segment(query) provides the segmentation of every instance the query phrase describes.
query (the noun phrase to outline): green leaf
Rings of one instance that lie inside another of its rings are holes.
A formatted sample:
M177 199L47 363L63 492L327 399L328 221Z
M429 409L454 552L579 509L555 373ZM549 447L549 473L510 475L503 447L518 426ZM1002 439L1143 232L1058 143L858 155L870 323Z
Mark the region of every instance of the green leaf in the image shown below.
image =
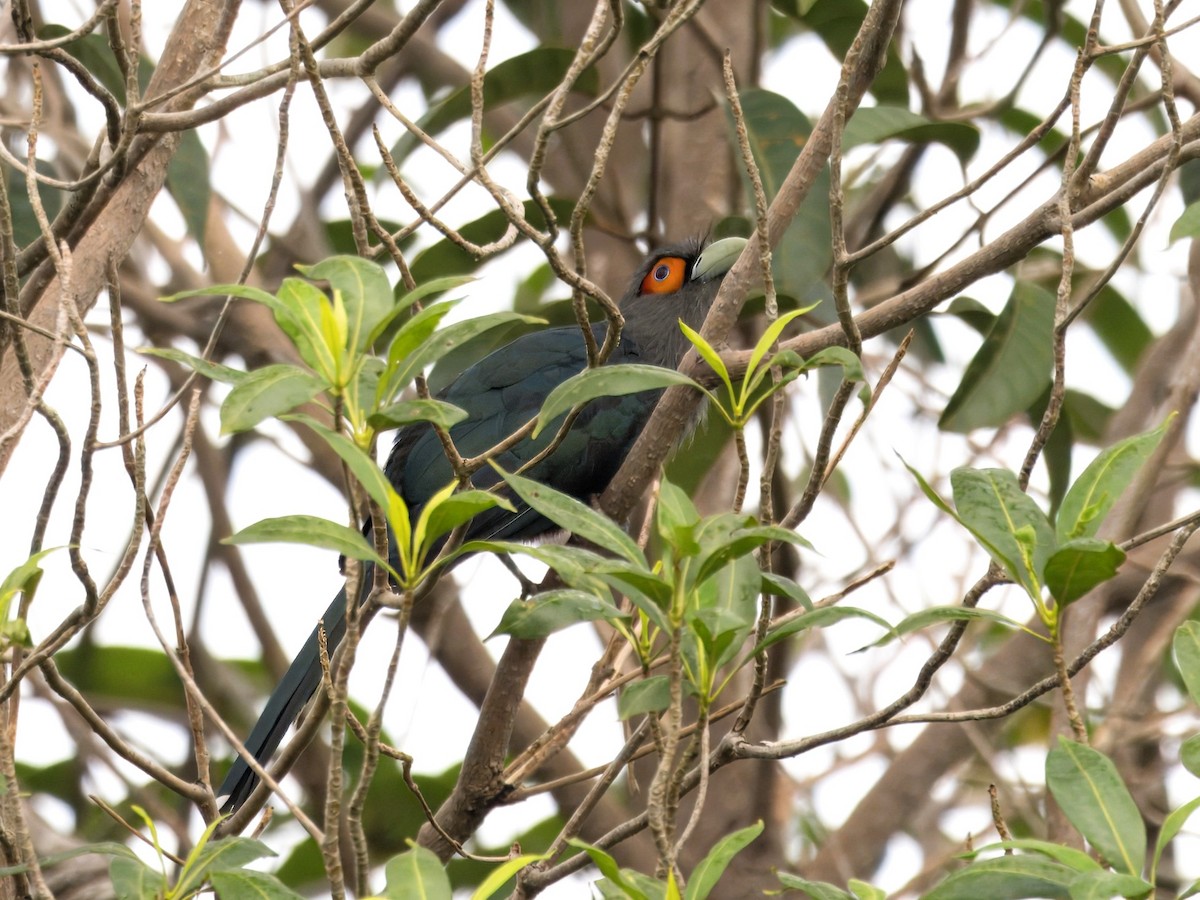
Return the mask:
M772 526L735 527L727 531L714 529L711 516L700 528L702 552L696 557L700 565L694 579L698 582L703 581L732 560L744 556L769 543L785 543L812 549L811 544L800 535L788 529Z
M389 900L407 900L418 897L424 900L452 900L452 890L449 878L441 862L433 851L414 845L411 849L392 858L385 865L386 887L380 896Z
M39 856L38 863L43 870L72 859L87 855L96 855L127 859L131 861L139 861L135 853L127 846L114 842L98 842L75 847L66 851ZM31 867L27 864L19 864L11 866L0 867L0 876L5 876L27 872Z
M664 479L660 484L657 508L655 512L655 523L658 533L669 548L679 557L693 556L699 554L700 548L695 536L700 523L700 515L690 497L677 486Z
M1127 556L1122 550L1111 542L1090 538L1078 538L1061 545L1047 560L1043 573L1046 586L1060 607L1064 607L1085 594L1097 585L1114 577Z
M923 896L922 900L1020 900L1031 897L1065 900L1070 897L1069 885L1079 875L1075 871L1055 861L1031 855L1012 855L972 863L966 868L953 872Z
M1053 359L1052 335L1054 319L1054 296L1038 285L1018 281L1007 303L965 371L959 385L946 405L938 424L942 430L958 433L967 433L977 428L1000 426L1035 402L1050 382Z
M506 861L492 870L471 895L471 900L487 900L497 892L521 870L532 863L548 858L548 854L522 854Z
M828 366L840 366L843 370L843 380L855 382L865 381L865 375L860 358L845 347L832 346L824 348L804 361L804 370Z
M1200 706L1200 621L1186 621L1176 629L1173 639L1173 647L1176 663L1192 703Z
M423 552L430 550L433 542L485 511L498 506L510 512L517 512L509 500L494 493L476 490L458 491L443 499L435 505L432 501L428 502L422 511L422 517L426 519Z
M861 880L852 878L848 880L848 886L858 900L887 900L887 893L881 889Z
M118 858L111 859L109 866L109 874L117 900L153 900L164 895L168 885L164 875L138 859Z
M586 852L601 873L608 879L624 891L624 896L632 900L649 900L648 896L634 884L625 871L621 870L613 857L601 849L590 845L576 838L568 840L568 845L581 849Z
M233 836L205 842L190 854L175 886L176 893L184 897L191 891L199 889L211 873L240 870L249 863L277 855L259 840L237 836Z
M803 303L810 301L823 283L831 260L832 234L829 213L829 174L824 168L816 177L809 193L773 252L772 269L778 291ZM790 99L780 94L757 88L741 90L740 100L752 153L759 170L768 203L775 197L794 163L798 149L804 145L812 131L811 123ZM733 119L727 108L726 120L731 139L736 141ZM739 165L746 196L753 196L748 178ZM842 7L848 0L840 0L836 3L820 3L817 7Z
M208 245L206 233L209 206L211 198L210 167L208 155L195 129L182 132L178 146L168 165L166 180L166 185L184 219L188 232L197 244L203 255Z
M586 592L572 589L558 589L536 595L528 600L514 600L508 608L491 636L502 634L524 639L539 639L578 623L600 620L610 621L627 617L611 601Z
M1044 639L1020 622L987 608L952 606L939 606L924 609L906 617L889 632L870 646L882 646L905 635L936 625L957 621L982 621L1025 632L1040 639Z
M813 881L788 873L778 872L777 876L782 886L802 891L812 900L855 900L854 896L842 889L830 883Z
M706 581L699 593L699 608L693 610L686 616L687 632L684 636L683 650L692 673L707 673L710 680L716 671L735 655L753 629L757 611L755 602L758 569L753 560L743 559L721 571L723 576ZM702 677L696 676L696 687L703 694L712 686Z
M221 542L237 545L278 542L303 544L335 551L349 558L372 562L392 571L386 561L380 558L361 532L326 519L307 515L292 515L261 520L235 533Z
M613 562L586 548L551 544L529 545L510 541L476 540L465 543L459 550L457 555L481 552L491 552L501 554L522 554L537 560L555 571L568 586L598 594L604 591L606 582L593 574L599 566Z
M1085 851L1063 844L1031 838L1025 838L996 842L977 849L975 855L998 849L1011 850L1029 850L1058 862L1078 872L1100 871L1103 867Z
M737 854L762 833L765 825L760 821L732 833L720 839L693 870L684 892L685 900L704 900L709 896L731 861Z
M593 569L599 576L603 583L617 591L623 592L639 611L645 614L651 623L660 630L667 631L672 627L666 613L672 598L672 588L665 578L634 565L626 563L615 562L604 566L598 566Z
M1091 748L1060 736L1058 745L1049 752L1046 764L1046 781L1051 792L1068 819L1103 857L1118 870L1133 875L1140 873L1145 856L1146 836L1144 823L1129 792L1112 762L1106 756Z
M209 361L174 348L143 347L137 349L138 353L170 360L181 364L216 382L231 384L237 384L246 379L250 373Z
M252 870L238 869L240 870L213 872L211 878L212 886L223 900L303 900L302 896L285 885L274 874Z
M387 355L387 366L389 370L394 369L407 357L428 341L441 321L458 303L458 299L450 299L426 307L413 316L398 329L389 344Z
M25 186L25 174L6 164L2 173L8 193L12 219L14 240L19 249L41 239L41 231ZM65 192L45 185L39 185L38 193L47 216L52 223L62 210ZM39 174L53 178L61 177L63 173L46 159L35 159L35 168Z
M767 636L747 654L746 659L757 655L769 647L798 633L814 628L823 628L844 620L854 618L865 619L874 623L891 633L892 627L886 620L876 614L854 607L830 606L803 613L768 632Z
M278 307L279 303L276 297L263 289L244 284L224 283L185 291L161 297L160 302L171 303L190 298L231 296L241 299L245 299L265 305L272 309Z
M638 364L622 364L587 369L562 382L547 396L538 415L532 438L536 439L547 425L572 408L599 397L622 396L643 391L661 389L675 385L698 386L691 378L676 371L658 366Z
M445 292L476 280L472 275L455 275L428 279L420 284L411 291L404 293L396 299L390 311L376 324L368 337L368 346L374 346L394 322L399 315L411 308L413 304L434 295ZM442 309L442 314L450 308L452 304Z
M1070 883L1069 890L1071 900L1109 900L1114 897L1144 898L1154 891L1154 886L1133 875L1102 870L1078 874Z
M8 619L11 601L19 593L24 593L31 602L43 573L40 563L42 559L59 548L47 548L29 556L24 562L9 572L0 585L0 623Z
M1108 513L1140 469L1157 448L1174 418L1173 413L1164 423L1154 430L1122 440L1100 453L1073 484L1064 498L1057 517L1057 534L1060 542L1079 537L1094 537Z
M450 403L432 398L427 399L413 398L395 403L370 416L368 421L372 426L380 429L395 428L418 422L431 422L447 430L455 424L466 419L468 415L464 410Z
M963 467L952 471L951 480L958 517L998 564L1002 566L1013 580L1024 587L1036 604L1041 602L1041 574L1055 544L1053 533L1045 515L1028 495L1021 491L1015 475L1005 469L972 469Z
M302 422L327 444L349 468L350 472L368 495L386 512L399 498L393 486L371 456L346 435L331 429L311 416L300 414L286 416L287 421Z
M119 104L124 104L126 100L126 90L125 77L107 40L101 34L91 33L79 37L62 45L62 49L72 56L112 94ZM39 39L48 41L61 38L73 30L56 23L48 23L39 28L37 32Z
M620 720L625 721L639 714L660 712L668 708L670 701L669 677L662 675L649 677L626 685L618 696L618 712Z
M1185 769L1195 776L1200 777L1200 733L1186 739L1182 744L1180 750L1181 762Z
M184 700L172 662L161 651L117 645L99 645L79 642L57 652L55 658L64 677L73 682L87 685L89 698L103 698L106 704L123 709L160 709L177 708Z
M347 336L330 327L333 306L329 298L315 286L300 278L289 277L283 280L271 308L277 323L293 342L304 361L316 372L332 383L340 384L340 364Z
M373 262L354 256L333 256L313 266L298 266L299 270L311 279L328 281L333 288L341 293L347 312L349 329L347 348L360 354L368 349L381 324L389 320L394 311L393 291L382 267Z
M631 562L644 565L644 556L634 541L612 520L576 499L530 479L506 472L492 462L493 467L510 488L530 507L564 529Z
M923 476L920 472L907 463L902 457L897 454L905 468L912 474L925 496L940 510L961 523L961 520L957 513L936 491Z
M248 431L268 417L278 416L306 403L326 388L327 384L307 371L291 364L274 364L252 371L239 381L221 404L221 433L226 434Z
M704 337L681 320L679 325L684 334L696 350L698 354L709 366L720 379L725 386L731 399L734 397L734 390L728 371L720 355Z
M1150 881L1154 882L1158 865L1167 846L1182 829L1190 817L1200 805L1200 796L1171 811L1165 818L1159 831L1152 860L1150 874Z
M1200 235L1200 200L1188 205L1184 211L1172 225L1169 236L1169 243L1185 238L1193 238Z
M935 142L944 144L964 162L971 158L979 147L980 133L976 127L962 122L933 122L901 106L880 105L872 107L859 106L846 124L843 134L843 147L848 148L864 144L876 144L892 139L918 144Z
M813 307L809 306L789 312L779 317L766 328L753 349L747 367L747 378L758 369L759 364L781 335L786 326L799 317L811 311Z
M424 368L463 343L493 328L514 322L541 324L544 320L511 312L497 312L452 324L423 341L408 354L402 356L396 353L396 341L389 350L387 378L381 383L382 397L391 398L409 384Z
M809 594L798 584L792 579L771 572L761 571L762 585L760 589L762 593L790 599L810 611L814 608Z
M1086 310L1082 318L1102 342L1113 358L1129 375L1133 375L1146 350L1155 341L1155 336L1137 308L1110 284L1103 288Z

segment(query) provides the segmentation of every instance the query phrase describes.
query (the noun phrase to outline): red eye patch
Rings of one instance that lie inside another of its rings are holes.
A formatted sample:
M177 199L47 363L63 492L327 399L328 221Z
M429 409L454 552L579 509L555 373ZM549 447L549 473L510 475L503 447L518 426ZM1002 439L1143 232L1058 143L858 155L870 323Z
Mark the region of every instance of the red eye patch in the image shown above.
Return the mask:
M683 286L687 267L686 261L679 257L669 256L657 259L653 264L641 284L639 293L644 294L662 294L674 292Z

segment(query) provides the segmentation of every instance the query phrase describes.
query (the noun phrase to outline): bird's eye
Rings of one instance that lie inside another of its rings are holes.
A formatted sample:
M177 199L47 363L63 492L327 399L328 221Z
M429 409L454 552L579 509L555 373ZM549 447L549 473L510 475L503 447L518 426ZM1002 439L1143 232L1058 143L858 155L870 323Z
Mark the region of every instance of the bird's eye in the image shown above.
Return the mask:
M668 256L655 260L641 284L639 294L664 294L673 292L682 287L685 279L687 266L686 261L680 257Z

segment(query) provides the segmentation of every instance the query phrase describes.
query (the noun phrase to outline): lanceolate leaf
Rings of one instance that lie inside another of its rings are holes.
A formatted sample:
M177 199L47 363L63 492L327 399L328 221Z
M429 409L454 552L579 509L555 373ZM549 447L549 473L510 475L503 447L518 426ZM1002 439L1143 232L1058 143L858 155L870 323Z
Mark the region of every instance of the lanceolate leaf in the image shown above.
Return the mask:
M283 414L309 401L325 388L326 384L310 373L296 366L285 364L277 364L255 370L240 381L225 399L221 408L221 431L226 434L249 430L266 418Z
M392 288L382 268L373 262L352 256L335 256L309 267L299 267L300 271L312 279L328 281L333 288L341 293L347 312L349 324L348 348L356 353L367 350L378 324L386 319L394 306Z
M1009 628L1024 631L1032 636L1044 639L1021 623L990 609L955 606L938 606L921 610L907 617L894 626L893 630L878 640L873 646L881 646L907 634L936 625L957 621L983 621Z
M775 643L811 628L824 627L849 618L859 618L871 621L890 632L892 627L886 620L875 614L859 608L839 606L831 606L804 613L769 632L766 637L747 654L747 658L753 657Z
M543 403L532 437L536 439L546 426L568 410L596 398L606 396L621 396L642 391L661 389L675 385L697 385L692 379L674 370L658 366L639 364L627 364L591 368L571 377L554 388Z
M451 900L453 893L449 878L441 862L433 852L420 846L415 847L392 858L385 865L386 886L381 896L387 900L403 900L407 898L421 898L425 900Z
M939 428L963 434L982 427L998 427L1029 407L1042 393L1050 381L1053 358L1052 335L1054 312L1054 296L1040 286L1020 281L967 369L939 420Z
M1192 702L1200 706L1200 622L1192 620L1184 623L1176 630L1173 640L1173 647L1176 663Z
M857 109L846 125L843 135L843 146L847 148L863 144L873 144L892 139L916 143L938 142L948 147L963 161L970 159L979 146L980 134L978 129L968 124L956 122L933 122L901 106L862 106Z
M609 621L627 616L610 601L586 592L572 589L559 589L537 595L528 600L515 600L507 609L493 634L507 634L517 638L530 639L542 638L577 623L603 619Z
M1125 552L1110 542L1089 538L1081 538L1064 543L1050 557L1045 566L1043 580L1060 607L1070 604L1099 584L1113 577L1125 558Z
M248 377L247 372L227 366L209 361L174 348L145 347L137 349L139 353L171 360L186 366L214 381L223 383L236 384Z
M644 558L636 543L613 521L580 501L540 483L518 475L508 473L493 464L497 471L512 490L532 508L561 527L607 550L632 562L644 564Z
M203 254L207 246L206 229L211 192L208 155L195 130L187 130L182 133L179 146L168 166L166 184L187 225L188 231Z
M828 204L829 174L823 169L816 177L811 190L774 251L772 268L778 291L806 303L814 298L814 285L821 285L831 257L831 229ZM767 90L750 88L741 91L740 98L751 147L768 201L774 198L795 160L797 150L813 131L810 122L789 98ZM836 3L818 3L817 7L844 7L846 0ZM732 115L726 115L731 137L734 127ZM743 173L743 182L751 196L748 180Z
M688 880L684 895L687 900L703 900L710 895L733 857L762 833L765 825L760 821L732 833L719 840L705 857L693 870Z
M1041 572L1054 547L1054 536L1046 516L1029 496L1021 491L1014 474L1004 469L981 469L957 468L951 474L956 510L961 521L980 542L996 562L1002 566L1013 580L1024 587L1035 602L1041 603Z
M1102 856L1117 870L1133 875L1139 874L1145 857L1146 841L1145 826L1134 801L1112 762L1102 754L1087 746L1060 737L1058 746L1051 750L1046 760L1046 779L1049 789L1069 820Z
M335 551L350 558L372 562L390 569L386 562L380 558L361 532L326 519L305 515L292 515L261 520L227 538L223 542L238 545L281 542L306 544Z
M669 683L666 675L658 675L634 682L626 686L618 697L618 711L620 719L624 721L638 714L660 712L669 706Z
M1031 855L1012 855L976 862L951 874L923 896L923 900L979 900L983 898L1008 898L1039 897L1066 900L1070 897L1069 885L1078 875L1076 871L1053 860Z
M381 410L370 417L370 424L377 428L395 428L417 422L431 422L447 429L467 418L467 413L459 407L444 401L432 398L426 399L414 398L400 401Z
M522 322L536 324L543 323L542 319L510 312L499 312L481 316L452 324L442 329L402 359L393 360L389 351L389 363L396 363L396 368L388 375L384 397L393 396L412 381L418 373L454 348L489 329L512 322Z
M1160 443L1174 415L1154 430L1125 439L1104 450L1084 471L1067 492L1057 516L1057 534L1060 542L1079 537L1091 537L1096 534L1108 513L1137 473Z

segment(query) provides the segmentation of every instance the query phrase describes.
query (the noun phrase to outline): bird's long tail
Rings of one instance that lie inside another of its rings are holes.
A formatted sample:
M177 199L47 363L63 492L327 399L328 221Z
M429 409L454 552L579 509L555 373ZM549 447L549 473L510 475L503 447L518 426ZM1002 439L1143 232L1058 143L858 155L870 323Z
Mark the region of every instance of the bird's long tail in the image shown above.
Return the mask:
M306 641L272 694L258 720L243 744L260 764L266 765L289 728L321 683L322 671L320 663L319 630L322 626L318 625ZM222 812L232 812L241 806L259 782L259 778L251 769L244 758L238 756L217 793ZM345 634L346 592L343 586L322 617L328 653L332 654ZM371 584L371 573L369 567L364 567L362 583Z

